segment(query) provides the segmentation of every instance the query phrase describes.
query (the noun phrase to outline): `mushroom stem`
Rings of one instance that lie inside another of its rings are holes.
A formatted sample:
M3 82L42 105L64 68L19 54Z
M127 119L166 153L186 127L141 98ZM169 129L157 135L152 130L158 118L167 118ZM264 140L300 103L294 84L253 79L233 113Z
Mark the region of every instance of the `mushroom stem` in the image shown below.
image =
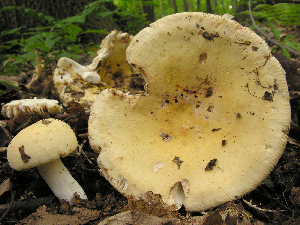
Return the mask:
M174 199L173 202L174 200L173 205L174 203L178 211L182 206L186 197L187 197L184 189L181 182L177 182L171 189L170 191L169 198Z
M64 199L65 200L69 202L69 204L72 204L71 201L75 192L79 195L81 199L87 199L87 197L84 191L80 185L78 183L72 176L68 170L64 165L60 159L54 161L37 167L38 170L40 174L46 182L55 195L60 200Z
M175 185L177 186L176 189L174 200L174 204L177 206L178 210L181 208L184 202L185 196L186 198L181 182L179 182Z

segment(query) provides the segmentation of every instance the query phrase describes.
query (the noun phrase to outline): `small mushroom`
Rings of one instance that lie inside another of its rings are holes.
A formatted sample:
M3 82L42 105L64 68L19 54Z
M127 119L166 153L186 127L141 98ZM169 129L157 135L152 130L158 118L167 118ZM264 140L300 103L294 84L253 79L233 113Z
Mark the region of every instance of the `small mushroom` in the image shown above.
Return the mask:
M290 118L289 96L284 71L277 60L272 56L267 44L251 30L242 26L228 17L195 12L187 12L167 16L153 23L135 36L127 49L127 59L136 72L140 72L146 80L146 92L136 95L112 89L108 89L101 92L92 106L89 121L89 138L92 149L100 151L98 163L102 175L118 190L126 196L138 197L148 191L161 195L164 202L168 204L184 205L187 211L199 211L208 209L238 198L254 189L270 172L282 154L286 143L286 134L289 130Z
M30 99L14 100L2 106L1 114L5 117L11 119L15 116L16 116L19 111L21 111L28 114L42 114L40 113L48 112L52 114L57 114L62 112L62 107L59 105L57 100L49 99L39 99L33 98L35 99Z
M60 199L64 199L70 203L74 193L76 192L82 199L87 199L86 195L82 188L72 176L68 170L61 161L60 157L65 157L77 149L78 143L75 135L69 125L59 120L50 118L50 119L41 120L19 132L12 140L8 147L7 154L8 161L11 167L16 170L19 171L36 167L41 175L55 195Z

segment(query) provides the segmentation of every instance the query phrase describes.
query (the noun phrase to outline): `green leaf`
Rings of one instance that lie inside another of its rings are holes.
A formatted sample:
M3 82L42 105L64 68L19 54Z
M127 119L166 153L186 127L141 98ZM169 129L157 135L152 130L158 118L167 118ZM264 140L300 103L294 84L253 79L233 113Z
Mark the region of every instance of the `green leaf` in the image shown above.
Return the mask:
M278 28L272 24L270 22L270 25L269 25L274 35L277 40L280 40L280 32Z
M28 59L28 61L31 60L35 60L35 56L36 57L34 52L33 51L29 51L31 52L28 52L24 54L21 55L21 58L26 59Z
M293 3L293 1L288 2L290 3L281 3L272 5L268 4L260 4L261 2L253 9L253 16L257 19L255 20L261 19L273 22L274 23L284 25L300 25L300 19L299 15L300 9L300 5L298 4Z
M8 30L1 32L1 36L12 34L20 34L20 30L24 27L17 27L19 28L15 28L11 30Z
M50 47L48 47L44 44L46 43L38 43L32 46L33 47L32 50L38 49L43 51L47 53L49 53L50 52L52 48Z
M27 30L41 31L48 30L52 28L52 26L47 26L49 27L41 27L31 28Z
M20 87L16 86L15 86L13 82L4 80L0 80L0 84L3 86L4 86L8 89L20 89ZM0 96L6 93L6 91L0 90Z
M300 51L300 43L293 41L295 37L294 35L289 35L285 37L283 41L283 44L297 51Z
M287 35L284 39L284 41L293 41L295 38L295 36L293 35Z
M108 11L106 12L102 12L98 13L99 16L106 17L114 14L113 13L113 12Z
M77 23L84 23L86 18L85 16L81 15L75 15L77 16L69 17L58 22L58 24L62 24Z
M80 33L80 35L83 34L93 33L104 34L108 34L108 32L104 30L86 30L88 31L84 31Z
M83 51L80 47L79 45L71 44L73 45L69 45L67 48L68 51L75 54L79 54L78 55L83 53Z
M284 46L285 45L297 51L300 51L300 43L294 42L284 42Z
M54 33L48 33L50 34L46 36L45 45L48 48L52 49L55 45L57 41L61 39L62 38L56 35L58 34Z
M66 36L64 37L66 37L72 42L76 41L79 34L82 30L82 28L78 26L71 23L66 29L65 27L65 31L69 36L70 37Z
M42 34L43 33L38 33L33 36L32 36L25 40L23 44L24 44L24 47L23 51L28 51L33 50L36 46L34 45L44 42L44 38ZM22 44L22 39L21 42Z
M5 86L9 88L13 88L20 89L20 87L14 85L14 83L8 80L0 80L0 84Z
M290 58L290 56L287 50L283 47L282 47L281 51L282 55L287 56L285 57Z
M13 39L13 40L2 43L0 43L0 52L1 50L2 49L8 50L10 49L17 45L19 45L19 40L17 40Z

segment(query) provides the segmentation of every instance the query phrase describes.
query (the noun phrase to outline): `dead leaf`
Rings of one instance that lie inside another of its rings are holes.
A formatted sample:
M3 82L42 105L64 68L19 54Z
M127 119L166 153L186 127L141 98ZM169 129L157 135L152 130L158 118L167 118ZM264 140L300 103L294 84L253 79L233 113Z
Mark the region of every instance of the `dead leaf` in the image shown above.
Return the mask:
M40 206L35 213L33 213L24 219L18 222L20 223L17 224L22 224L35 225L37 224L50 225L54 224L59 225L70 225L68 224L76 225L87 224L90 220L94 220L98 219L100 215L100 211L87 209L83 208L73 208L72 213L72 215L50 214L52 213L47 212L47 207L45 206Z
M0 188L0 196L4 193L10 190L11 190L12 186L12 184L10 180L10 178L9 178L5 180L1 183Z
M224 221L222 219L221 214L220 216L219 212L215 211L206 218L204 223L202 224L205 225L226 225Z
M6 124L6 122L4 126L4 123L1 123L0 126L0 147L3 147L7 145L11 140L11 135L7 129L5 128Z
M182 224L180 220L180 219L171 218L173 219L164 218L160 218L155 216L148 215L137 211L126 211L128 212L123 212L111 217L107 218L98 224L99 225L112 225L129 224L150 225L160 224L164 224L181 225Z

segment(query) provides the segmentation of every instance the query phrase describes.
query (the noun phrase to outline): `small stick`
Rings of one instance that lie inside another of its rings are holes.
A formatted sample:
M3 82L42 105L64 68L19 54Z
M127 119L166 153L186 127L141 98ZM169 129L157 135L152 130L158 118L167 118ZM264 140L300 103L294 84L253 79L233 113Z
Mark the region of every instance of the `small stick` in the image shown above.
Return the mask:
M35 199L29 199L21 201L14 201L13 197L11 202L6 204L0 205L0 214L4 213L8 210L24 210L33 211L43 205L49 206L52 202L54 198L53 196L49 197L43 197ZM2 219L3 215L1 218Z
M84 145L86 142L86 140L83 140L81 144L79 145L78 152L79 157L82 153L83 154L91 165L93 165L93 164L82 149Z
M6 210L3 214L0 219L0 224L3 219L4 219L11 209L13 205L15 199L16 193L15 191L11 191L11 201L8 205L7 209Z

